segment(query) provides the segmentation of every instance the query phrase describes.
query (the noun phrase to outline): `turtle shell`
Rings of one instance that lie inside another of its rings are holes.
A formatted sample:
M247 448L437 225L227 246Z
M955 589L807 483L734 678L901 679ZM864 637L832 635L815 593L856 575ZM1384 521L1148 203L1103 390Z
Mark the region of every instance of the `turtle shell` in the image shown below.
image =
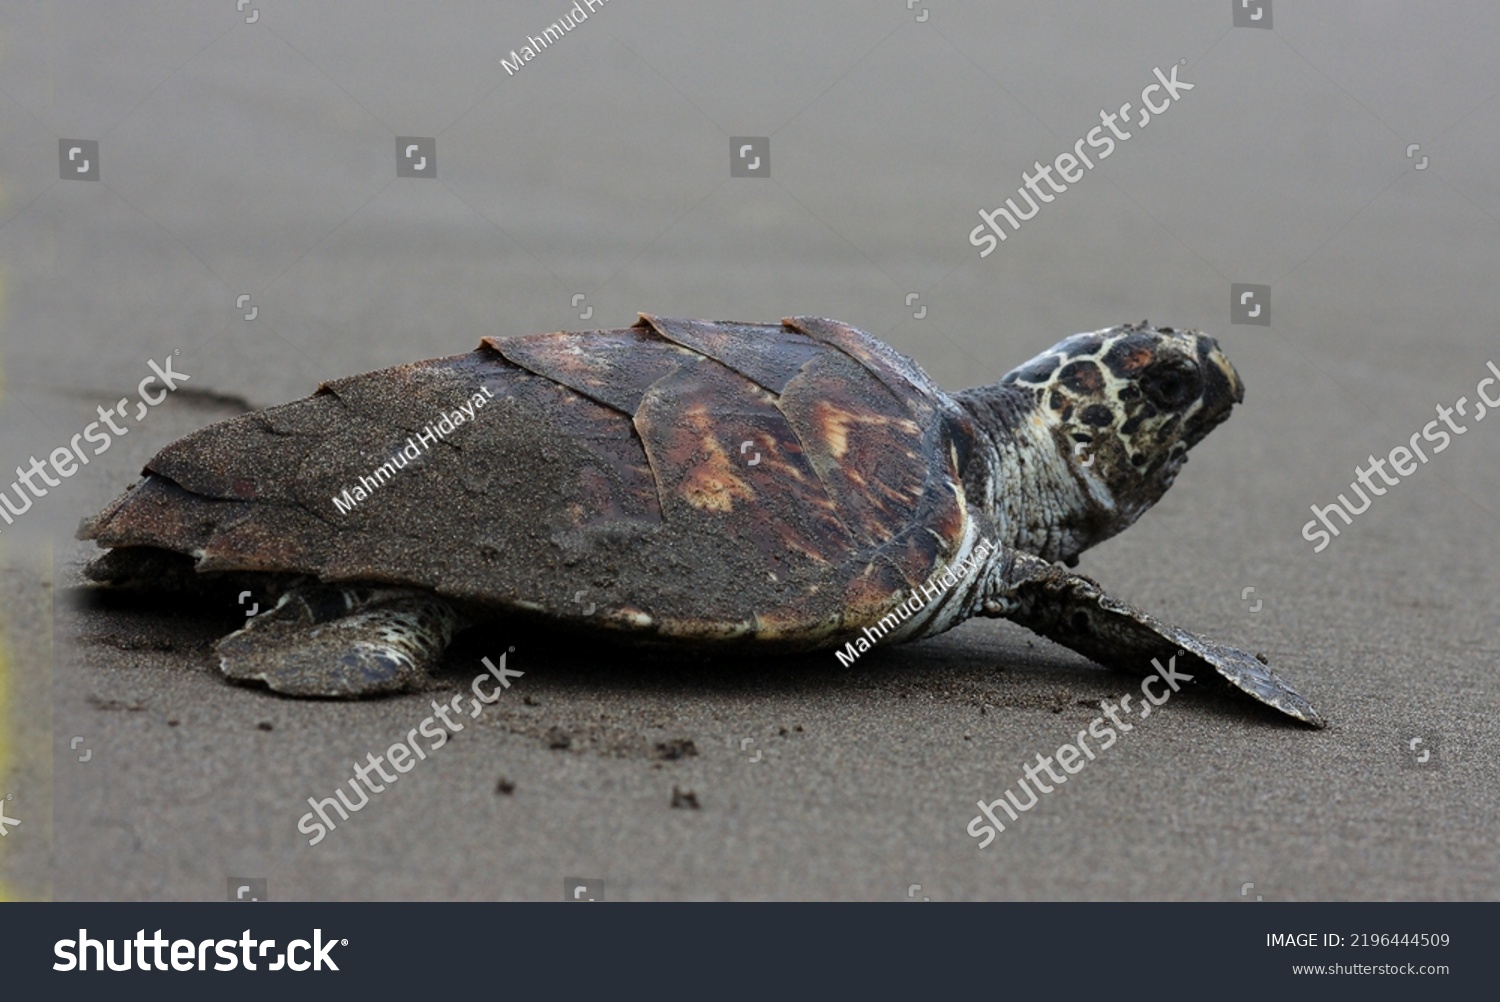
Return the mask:
M633 328L485 339L473 353L423 361L328 382L309 398L217 423L167 446L145 468L145 479L87 524L79 535L109 547L156 547L193 555L199 572L289 572L336 582L390 583L423 587L461 603L614 629L705 641L745 638L813 648L877 621L972 547L976 529L961 487L975 432L967 415L912 362L865 333L837 321L799 316L773 326L643 317Z

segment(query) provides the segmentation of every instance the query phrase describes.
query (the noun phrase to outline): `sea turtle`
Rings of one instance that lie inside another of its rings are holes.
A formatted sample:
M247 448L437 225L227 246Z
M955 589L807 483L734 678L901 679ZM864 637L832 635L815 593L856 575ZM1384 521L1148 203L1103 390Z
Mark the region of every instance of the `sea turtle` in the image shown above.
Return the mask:
M466 623L502 616L586 629L619 639L713 649L836 650L842 664L871 646L930 637L977 615L1008 618L1106 665L1149 675L1154 658L1183 658L1176 675L1222 679L1298 720L1321 727L1318 712L1255 657L1161 622L1107 595L1095 581L1069 571L1081 552L1128 527L1170 487L1192 448L1244 398L1240 379L1211 336L1141 323L1070 336L989 386L948 395L911 360L864 332L834 320L800 316L769 325L641 317L631 328L484 339L475 351L333 380L303 400L225 420L168 445L147 464L142 480L79 530L111 551L86 566L89 580L121 585L237 580L280 599L217 645L227 676L297 696L361 696L412 687Z

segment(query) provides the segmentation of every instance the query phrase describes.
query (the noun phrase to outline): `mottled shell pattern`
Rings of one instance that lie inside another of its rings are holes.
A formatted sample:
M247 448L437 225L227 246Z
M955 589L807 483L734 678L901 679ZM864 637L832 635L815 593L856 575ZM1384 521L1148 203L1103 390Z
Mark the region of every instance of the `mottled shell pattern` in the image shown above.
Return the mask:
M542 615L630 633L709 641L743 639L814 648L875 623L977 549L980 533L961 486L976 434L969 417L911 361L850 325L802 316L772 326L643 317L633 328L484 339L477 351L330 381L309 398L218 423L168 446L149 463L142 482L86 525L82 535L109 547L156 547L192 555L200 572L279 572L314 576L324 581L418 586L472 607ZM917 634L939 614L935 602L903 624L903 635Z

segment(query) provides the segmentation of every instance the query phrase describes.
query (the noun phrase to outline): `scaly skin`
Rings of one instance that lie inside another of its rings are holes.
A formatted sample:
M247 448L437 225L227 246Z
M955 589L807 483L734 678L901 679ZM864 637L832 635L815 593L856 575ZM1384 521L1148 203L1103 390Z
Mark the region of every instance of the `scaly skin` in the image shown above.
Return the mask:
M1004 543L1018 550L1075 567L1080 553L1127 528L1166 492L1186 459L1186 454L1244 398L1239 377L1212 339L1200 333L1150 329L1143 324L1072 336L1008 374L998 385L968 390L956 396L975 421L987 462L971 464L965 490L994 520Z
M1307 725L1322 727L1326 722L1305 699L1253 656L1161 621L1111 597L1092 579L1066 571L1058 564L1077 565L1079 553L1127 528L1170 488L1189 451L1244 398L1240 379L1212 339L1198 333L1150 329L1144 324L1071 337L1009 374L998 386L968 390L957 398L977 423L979 457L966 471L965 489L1004 543L947 612L920 634L931 635L975 615L1009 618L1102 664L1140 674L1151 673L1153 659L1182 658L1185 673L1222 680Z

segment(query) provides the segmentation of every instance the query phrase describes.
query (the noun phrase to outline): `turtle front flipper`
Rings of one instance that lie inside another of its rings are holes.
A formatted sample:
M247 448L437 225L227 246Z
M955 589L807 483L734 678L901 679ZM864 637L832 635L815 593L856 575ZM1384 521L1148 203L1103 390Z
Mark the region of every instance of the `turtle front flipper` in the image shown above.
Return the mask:
M1146 613L1109 596L1095 581L1026 554L1010 551L999 556L998 585L982 603L982 614L1006 617L1105 666L1147 675L1155 669L1153 658L1165 664L1174 681L1203 672L1216 675L1257 700L1311 726L1324 727L1326 722L1305 698L1252 655L1160 621ZM1173 664L1174 658L1186 664Z
M347 587L313 584L289 589L275 608L250 620L247 626L219 641L220 667L229 678L243 682L262 682L277 692L295 696L356 698L412 688L437 662L461 624L460 617L446 602L428 593L413 590Z

